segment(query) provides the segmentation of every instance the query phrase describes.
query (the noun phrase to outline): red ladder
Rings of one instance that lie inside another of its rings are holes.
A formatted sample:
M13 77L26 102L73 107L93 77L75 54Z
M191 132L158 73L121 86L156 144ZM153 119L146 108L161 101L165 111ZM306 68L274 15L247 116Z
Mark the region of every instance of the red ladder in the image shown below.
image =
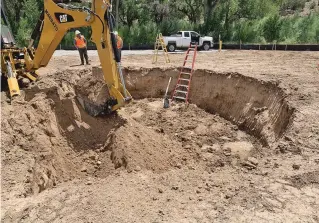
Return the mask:
M180 100L185 102L188 103L188 99L190 90L191 81L194 70L194 66L197 52L197 44L193 46L191 42L190 45L186 53L185 59L182 67L180 71L179 77L172 96L172 101L176 100ZM187 66L186 67L187 62L192 62L191 67Z

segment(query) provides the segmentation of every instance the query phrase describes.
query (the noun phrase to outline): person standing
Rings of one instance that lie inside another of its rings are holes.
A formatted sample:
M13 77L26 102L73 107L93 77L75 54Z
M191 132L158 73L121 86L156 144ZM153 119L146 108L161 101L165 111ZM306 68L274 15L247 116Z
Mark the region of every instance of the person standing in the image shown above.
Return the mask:
M121 51L123 47L123 41L121 37L119 36L117 31L114 32L117 42L117 47L119 54L120 60L121 62Z
M84 65L84 58L85 58L87 66L89 63L87 51L87 42L84 36L82 35L81 34L79 30L76 30L75 33L74 44L75 46L78 50L80 55L81 61L81 65Z

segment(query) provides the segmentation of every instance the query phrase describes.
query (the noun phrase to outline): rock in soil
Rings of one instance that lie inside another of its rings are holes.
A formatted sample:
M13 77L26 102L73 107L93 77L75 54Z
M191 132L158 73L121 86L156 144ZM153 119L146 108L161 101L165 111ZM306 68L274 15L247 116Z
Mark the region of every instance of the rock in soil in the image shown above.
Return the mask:
M299 170L301 165L297 164L293 164L292 166L294 170Z
M249 157L247 161L251 163L256 166L258 165L258 160L257 159L253 157Z

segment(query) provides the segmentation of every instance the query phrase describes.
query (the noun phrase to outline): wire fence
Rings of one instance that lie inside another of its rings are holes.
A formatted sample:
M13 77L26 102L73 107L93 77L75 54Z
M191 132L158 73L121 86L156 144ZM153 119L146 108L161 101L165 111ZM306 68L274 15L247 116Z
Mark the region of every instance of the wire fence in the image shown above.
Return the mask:
M222 49L231 50L269 50L290 51L319 51L319 44L275 44L277 43L271 44L239 44L227 43L223 43L222 45ZM154 49L154 45L152 44L138 45L139 46L129 45L125 45L124 43L123 50L150 50ZM76 50L76 49L73 45L68 46L64 46L60 45L57 49L58 50ZM88 45L88 50L96 50L96 46L92 44ZM219 49L219 45L218 43L214 43L212 49Z

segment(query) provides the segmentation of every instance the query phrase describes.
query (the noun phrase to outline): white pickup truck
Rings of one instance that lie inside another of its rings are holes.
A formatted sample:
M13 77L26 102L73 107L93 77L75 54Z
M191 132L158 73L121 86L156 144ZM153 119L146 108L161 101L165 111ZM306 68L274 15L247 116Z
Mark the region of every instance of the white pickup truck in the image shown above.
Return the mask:
M205 37L207 36L202 37L197 33L193 31L180 31L170 36L163 36L164 42L169 52L173 52L177 49L189 48L191 41L197 43L199 48L206 50L206 51L213 47L213 38L211 37Z

